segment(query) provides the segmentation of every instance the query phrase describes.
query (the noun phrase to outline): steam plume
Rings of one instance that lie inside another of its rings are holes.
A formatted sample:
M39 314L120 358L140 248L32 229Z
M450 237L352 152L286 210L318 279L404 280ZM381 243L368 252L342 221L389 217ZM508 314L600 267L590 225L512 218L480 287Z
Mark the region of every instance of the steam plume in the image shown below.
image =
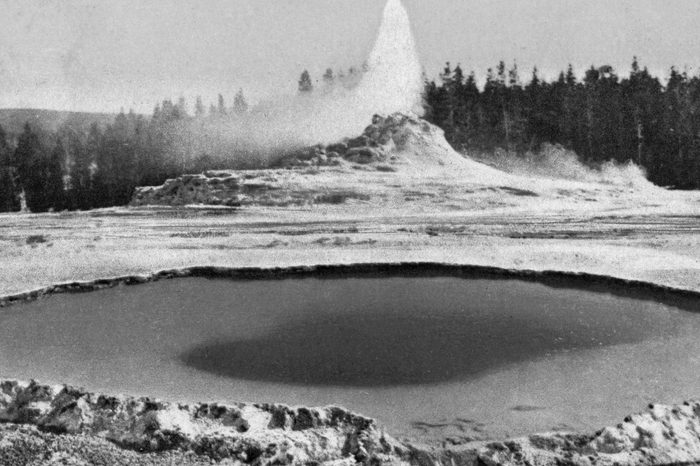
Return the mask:
M393 112L414 113L421 114L423 85L422 72L408 15L400 0L388 0L384 10L382 22L375 44L368 61L369 71L364 77L357 89L358 96L376 113L388 114Z
M345 137L357 135L369 124L374 113L387 114L397 112L422 114L423 78L408 15L400 0L388 0L375 43L367 61L367 69L358 85L350 89L339 86L323 91L281 100L270 105L263 118L256 119L250 127L249 135L262 144L269 141L279 148L280 143L289 147L321 143L335 142Z
M341 85L318 89L310 93L282 98L258 105L252 112L241 118L203 124L193 135L186 135L188 140L194 139L197 146L192 152L221 153L231 152L231 146L244 146L249 148L247 157L250 163L268 164L286 152L314 144L336 142L344 138L359 135L371 121L374 114L388 114L396 112L422 114L423 82L422 71L417 54L408 14L400 0L388 0L384 9L382 21L373 47L368 57L366 70L358 84L349 89Z

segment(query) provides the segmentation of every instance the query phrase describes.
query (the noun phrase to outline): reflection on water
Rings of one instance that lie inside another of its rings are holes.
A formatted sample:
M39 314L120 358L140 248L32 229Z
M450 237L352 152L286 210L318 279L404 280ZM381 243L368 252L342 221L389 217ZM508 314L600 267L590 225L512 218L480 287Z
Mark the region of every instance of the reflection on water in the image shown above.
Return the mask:
M385 313L383 308L372 309L372 313L360 315L344 313L320 318L310 315L270 329L264 334L227 341L211 342L196 346L181 355L182 360L192 367L228 377L303 385L331 385L364 387L429 384L461 379L506 364L538 357L555 352L639 341L652 333L649 328L630 326L623 332L612 331L592 312L585 320L565 312L559 313L554 317L561 320L554 324L529 313L514 313L509 309L498 309L479 318L478 312L470 312L478 303L456 309L422 310L404 315Z
M597 292L547 286L514 280L413 277L237 281L188 278L73 295L59 295L5 309L0 314L0 377L35 378L48 383L67 382L93 390L148 395L187 401L245 401L313 405L338 404L379 419L391 432L424 437L455 435L481 438L563 428L592 429L619 422L623 415L642 409L648 401L677 402L696 396L700 381L700 315L655 302Z

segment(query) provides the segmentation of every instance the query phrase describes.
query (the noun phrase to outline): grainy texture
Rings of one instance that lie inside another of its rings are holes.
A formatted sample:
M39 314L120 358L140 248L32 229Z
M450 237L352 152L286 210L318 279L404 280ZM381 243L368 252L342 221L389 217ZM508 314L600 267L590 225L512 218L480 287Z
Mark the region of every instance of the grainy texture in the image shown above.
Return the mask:
M487 465L649 465L691 463L700 461L700 402L688 402L679 406L650 406L646 412L628 417L615 427L607 427L591 435L551 433L498 442L471 442L439 448L402 443L383 433L374 421L339 408L292 408L281 405L172 404L154 399L102 395L63 385L47 386L32 382L2 381L0 385L0 465L54 464L248 464L391 464L408 463L420 465L455 464L472 466Z
M569 180L527 179L499 173L486 167L439 157L422 159L419 151L401 153L397 171L386 171L369 163L244 172L228 175L233 196L222 192L214 197L231 199L243 207L180 206L138 207L55 214L0 214L0 301L7 303L39 297L48 292L77 291L186 275L213 275L249 278L321 273L403 274L408 273L487 274L587 286L611 287L619 293L651 293L659 299L683 299L687 309L695 310L700 284L700 195L612 183L580 183ZM58 435L40 422L31 409L19 417L8 413L6 420L32 424L1 428L0 452L17 456L16 465L62 460L66 463L183 464L222 459L259 463L342 461L410 462L417 464L658 464L699 460L697 403L682 407L659 408L598 434L544 434L511 441L434 446L402 445L372 426L364 452L346 431L331 437L305 413L320 412L302 408L295 411L305 429L295 430L284 420L282 429L263 428L242 433L229 431L230 439L251 438L262 453L252 458L239 445L220 458L196 449L214 437L209 434L187 440L169 434L157 438L155 450L175 442L175 447L135 454L131 443L80 430ZM201 201L192 182L202 185L207 177L184 177L169 184L188 194L172 204ZM444 151L440 132L416 132L419 143ZM281 435L295 437L293 458L278 455ZM10 392L2 402L14 407L18 398ZM38 408L60 413L49 403ZM76 398L93 399L79 389ZM149 440L160 427L154 431L141 431ZM65 412L76 414L79 402ZM241 199L240 186L248 186Z

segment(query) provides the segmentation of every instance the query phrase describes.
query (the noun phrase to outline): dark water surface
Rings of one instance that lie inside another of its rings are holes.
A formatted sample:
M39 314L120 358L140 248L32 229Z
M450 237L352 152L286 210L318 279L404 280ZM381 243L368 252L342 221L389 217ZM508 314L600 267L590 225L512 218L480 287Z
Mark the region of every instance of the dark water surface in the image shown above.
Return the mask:
M594 428L619 421L626 413L641 410L647 402L678 402L700 396L700 315L667 305L597 292L558 288L515 280L395 277L391 278L297 279L246 281L186 278L80 294L60 295L6 309L0 313L0 376L79 384L91 389L196 401L253 401L313 405L337 404L380 419L395 434L432 437L456 435L476 438L555 429Z

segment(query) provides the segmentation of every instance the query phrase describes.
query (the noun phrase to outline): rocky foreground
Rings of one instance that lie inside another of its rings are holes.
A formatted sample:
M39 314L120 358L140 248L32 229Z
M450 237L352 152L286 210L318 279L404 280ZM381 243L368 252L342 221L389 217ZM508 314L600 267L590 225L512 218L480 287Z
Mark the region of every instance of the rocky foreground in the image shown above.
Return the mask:
M642 465L687 464L700 462L700 402L689 402L679 406L652 406L644 413L627 417L621 424L603 429L593 435L550 433L500 442L476 442L438 447L426 447L399 441L385 434L373 420L337 407L299 408L270 404L203 404L189 405L169 403L149 398L100 395L65 385L53 386L7 380L0 383L0 465L46 464L261 464L409 464L428 465L443 464L466 465Z

